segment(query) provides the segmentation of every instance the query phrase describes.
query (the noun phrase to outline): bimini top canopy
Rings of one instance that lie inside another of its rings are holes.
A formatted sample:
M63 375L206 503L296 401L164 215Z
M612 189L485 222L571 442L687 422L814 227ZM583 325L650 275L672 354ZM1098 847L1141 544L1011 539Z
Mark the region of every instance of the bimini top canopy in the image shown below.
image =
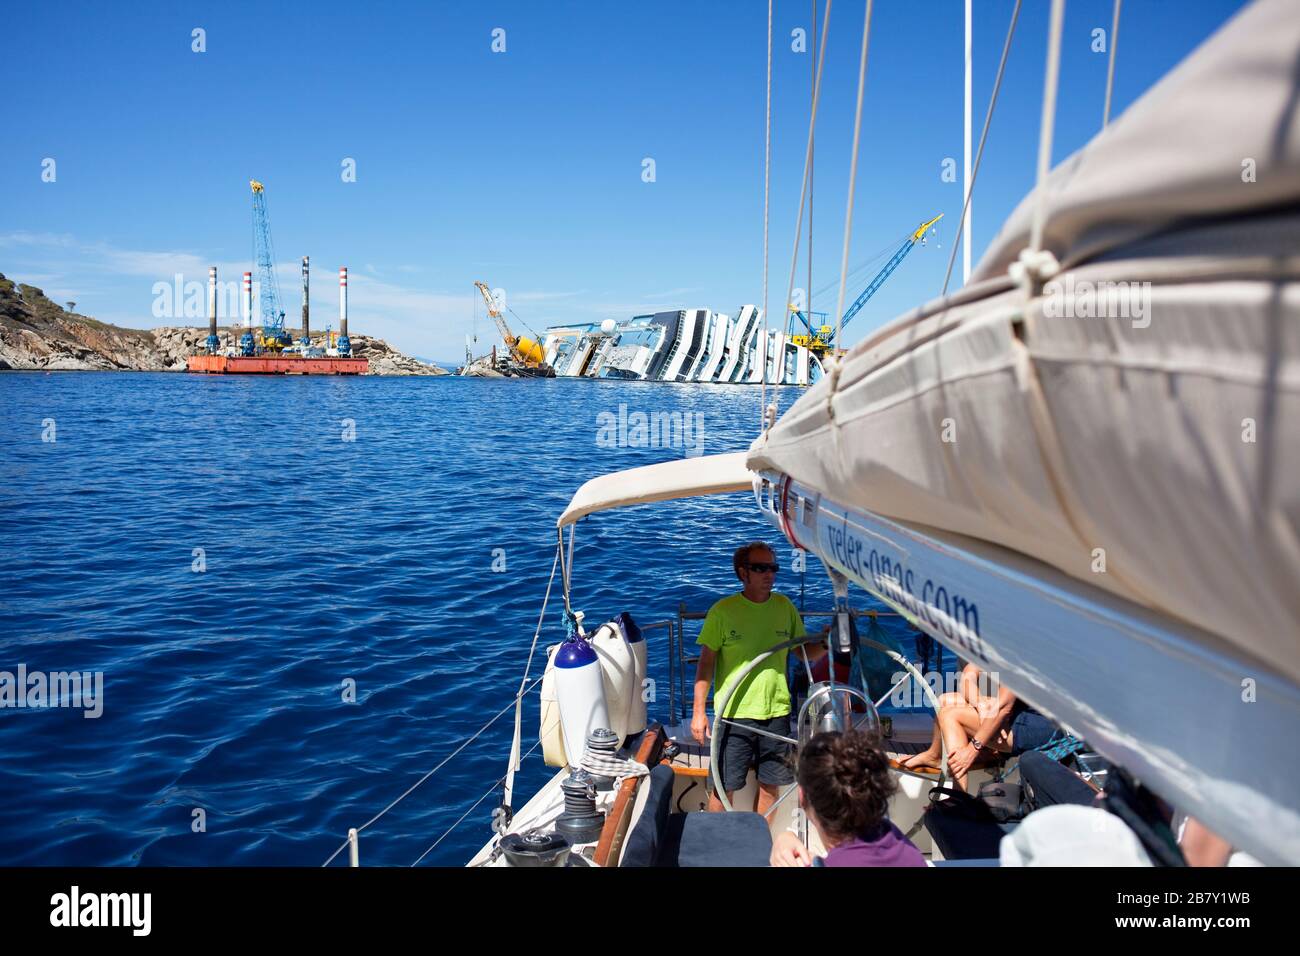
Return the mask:
M753 475L745 466L746 451L676 460L606 474L585 482L578 490L556 524L561 529L593 513L637 504L714 494L750 490Z

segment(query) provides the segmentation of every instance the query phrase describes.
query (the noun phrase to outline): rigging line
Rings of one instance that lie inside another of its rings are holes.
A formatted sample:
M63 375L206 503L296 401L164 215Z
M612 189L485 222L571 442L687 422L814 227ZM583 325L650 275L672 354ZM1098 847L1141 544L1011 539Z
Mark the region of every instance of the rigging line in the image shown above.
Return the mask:
M505 781L504 777L497 781L472 805L465 812L461 817L412 863L410 867L415 867L449 835L489 796ZM524 756L524 760L533 753L541 743L540 738Z
M970 187L964 200L963 209L947 266L940 298L946 295L955 261L957 248L961 244L965 222L966 206L970 203L974 190L986 141L998 96L1021 7L1021 0L1016 0L1007 34L976 155L970 182Z
M793 246L789 283L787 289L784 309L787 321L787 331L792 317L789 313L789 303L793 294L800 240L802 232L805 203L809 193L808 186L812 162L814 134L819 102L826 42L829 32L829 20L833 0L826 0L823 17L810 117L809 130L800 195L800 201ZM766 313L764 333L766 335Z
M851 161L841 266L841 273L837 303L836 348L840 345L843 320L843 310L852 227L857 164L860 142L860 132L868 54L870 30L873 7L873 0L867 0L861 49L853 140L851 150Z
M805 314L811 314L813 186L814 172L814 131L821 64L824 53L824 42L819 45L816 23L816 0L812 0L814 57L810 66L812 74L809 141L806 157L804 182L805 191L801 196L800 216L802 217L803 203L806 196L808 212L808 240L809 244L808 279L809 300L805 305ZM802 235L802 219L796 230L793 253L790 288L784 311L785 315L784 334L788 341L793 329L793 316L789 300L793 295L793 279L797 266L799 241ZM822 27L822 38L826 36L829 19L829 2Z
M516 704L514 700L499 712L430 771L382 810L355 830L359 833L366 829L378 820L425 782L448 762L463 750ZM345 842L322 866L328 866L349 841ZM539 676L523 693L531 691L543 678Z
M808 223L807 300L805 304L807 314L810 318L812 313L813 249L813 229L815 154L814 145L810 142L808 188ZM814 49L817 41L817 7L816 0L811 0L812 33ZM810 57L810 97L812 88L815 83L816 63ZM793 315L787 315L787 322L792 324Z
M1111 109L1114 73L1117 53L1117 40L1122 0L1115 0L1113 12L1112 28L1110 38L1110 47L1105 94L1103 118L1103 130L1108 126Z
M882 260L893 255L897 250L901 242L909 238L913 231L909 229L892 240L877 253L853 266L847 275L850 281ZM835 289L838 283L838 278L834 278L816 290L816 295L820 296Z
M1047 208L1046 183L1050 167L1059 76L1060 52L1064 14L1064 0L1052 0L1047 63L1044 82L1044 96L1040 129L1034 216L1030 245L1031 251L1041 250Z
M972 0L965 0L964 12L963 149L963 220L966 226L966 241L963 246L963 284L968 284L971 270L970 234L972 229L969 221L972 217L969 199L971 191L971 124L973 67L972 58L972 41L973 21Z
M536 341L540 343L542 339L542 336L518 315L511 307L507 306L507 309L525 329L531 333Z
M570 528L567 557L567 566L568 570L565 577L566 583L566 609L569 605L568 594L568 588L572 580L574 540L576 533L576 521L568 527Z
M562 592L566 614L571 612L569 566L561 556ZM563 527L557 528L557 546L561 555L563 555L564 547L564 540Z
M541 610L531 646L516 702L515 718L510 757L506 777L505 802L509 803L513 793L514 776L520 760L518 753L521 739L522 723L522 696L529 676L537 645L543 625L548 604L560 558L560 553L557 549Z
M763 270L762 283L764 330L764 364L760 400L760 436L766 429L766 392L767 374L766 353L769 298L768 288L769 256L770 169L771 163L771 92L773 29L773 0L768 0L765 132L764 199L763 250Z

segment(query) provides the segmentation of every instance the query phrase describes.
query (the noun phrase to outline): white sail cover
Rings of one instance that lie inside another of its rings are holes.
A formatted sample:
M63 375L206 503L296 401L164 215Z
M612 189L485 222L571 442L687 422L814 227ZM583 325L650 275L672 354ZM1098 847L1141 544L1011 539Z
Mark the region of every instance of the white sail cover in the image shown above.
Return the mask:
M965 291L901 317L851 350L838 370L810 389L749 453L747 467L781 471L847 506L996 543L1048 563L1073 577L1220 636L1244 659L1300 683L1300 16L1293 0L1262 0L1243 11L1049 178L1045 245L1063 265L1062 275L1032 299L1005 276L1028 242L1032 195L1008 220Z

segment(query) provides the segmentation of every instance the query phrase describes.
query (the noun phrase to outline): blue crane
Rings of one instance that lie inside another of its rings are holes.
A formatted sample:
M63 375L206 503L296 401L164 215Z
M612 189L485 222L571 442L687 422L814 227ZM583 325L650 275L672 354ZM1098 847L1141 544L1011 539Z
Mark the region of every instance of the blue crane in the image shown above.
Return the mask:
M278 283L275 272L275 260L263 183L251 179L253 222L254 256L257 266L259 286L259 310L261 318L261 334L259 346L277 351L291 343L291 337L285 332L284 323L285 313L281 310ZM251 335L246 333L241 342L241 350L246 354L253 353Z
M840 324L841 329L847 326L902 262L917 243L924 241L926 231L942 218L942 213L920 226L906 238L890 259L846 310ZM809 334L790 337L792 344L805 346L820 357L834 346L835 329L829 325L823 325L816 330L802 311L791 307L791 311L807 328Z

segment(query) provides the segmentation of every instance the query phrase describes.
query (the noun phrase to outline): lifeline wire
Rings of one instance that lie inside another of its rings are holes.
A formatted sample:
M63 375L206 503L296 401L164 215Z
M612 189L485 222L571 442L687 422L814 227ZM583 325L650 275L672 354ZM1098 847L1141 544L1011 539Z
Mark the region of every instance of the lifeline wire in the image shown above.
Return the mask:
M463 815L447 830L410 865L415 867L452 832L499 786L505 781L504 777L494 783ZM540 738L524 756L525 759L533 753L541 743Z
M509 765L505 779L504 802L509 806L513 793L514 775L518 768L520 761L518 753L521 742L522 724L522 701L535 652L543 624L548 603L560 557L559 548L557 550L541 610L517 698L514 727Z
M512 701L438 764L376 815L356 829L358 834L373 824L425 782L448 762L463 750L516 704ZM350 842L346 839L343 844L321 865L327 867ZM524 693L532 690L543 678L539 677L527 689Z

